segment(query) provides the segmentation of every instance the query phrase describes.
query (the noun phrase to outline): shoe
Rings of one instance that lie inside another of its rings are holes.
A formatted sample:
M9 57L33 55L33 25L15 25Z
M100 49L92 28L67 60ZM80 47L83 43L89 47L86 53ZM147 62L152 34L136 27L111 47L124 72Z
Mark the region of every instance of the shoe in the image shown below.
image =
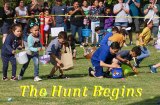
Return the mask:
M152 66L150 66L150 69L151 73L157 73L157 68L156 68Z
M36 82L43 80L38 76L37 75L34 79L35 83Z
M49 75L48 74L47 79L53 79L57 77L57 75L51 75L53 76Z
M15 81L19 80L17 79L16 76L12 76L10 80Z
M63 75L59 75L59 78L64 79L69 78Z
M90 67L88 68L89 76L93 77L93 74L92 76L91 71L95 71Z
M18 75L18 80L22 80L22 76Z
M9 80L8 77L3 77L2 80L7 81Z
M80 46L81 47L83 47L82 43Z

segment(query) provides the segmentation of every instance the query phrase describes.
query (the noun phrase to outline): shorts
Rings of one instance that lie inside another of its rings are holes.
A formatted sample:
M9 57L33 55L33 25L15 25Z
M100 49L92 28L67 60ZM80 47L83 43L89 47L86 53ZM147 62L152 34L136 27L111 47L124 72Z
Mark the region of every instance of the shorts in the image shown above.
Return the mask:
M115 22L114 25L115 26L127 27L128 26L128 22Z

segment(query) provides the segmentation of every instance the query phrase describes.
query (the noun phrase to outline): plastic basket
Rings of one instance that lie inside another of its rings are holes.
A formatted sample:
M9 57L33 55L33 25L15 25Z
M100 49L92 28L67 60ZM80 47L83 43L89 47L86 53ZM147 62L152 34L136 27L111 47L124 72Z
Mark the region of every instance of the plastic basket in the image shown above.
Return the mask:
M115 68L111 70L112 74L112 78L116 78L114 79L118 78L122 78L123 77L123 73L122 68Z
M82 36L87 37L89 37L91 33L91 29L82 29Z

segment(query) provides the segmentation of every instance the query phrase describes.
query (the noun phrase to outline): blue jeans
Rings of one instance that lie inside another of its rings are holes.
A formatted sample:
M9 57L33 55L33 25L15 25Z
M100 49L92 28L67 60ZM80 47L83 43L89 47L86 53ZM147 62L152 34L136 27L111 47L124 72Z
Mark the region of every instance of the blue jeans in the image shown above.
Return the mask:
M138 67L139 65L142 61L144 58L149 57L150 53L148 49L144 46L139 47L141 48L141 55L137 57L137 63Z
M16 58L13 56L9 56L7 57L2 55L1 57L2 59L3 69L2 67L3 71L3 77L7 77L8 65L10 60L12 67L12 76L16 76L16 68L17 70L16 62Z
M27 68L31 59L33 60L34 64L34 77L38 76L39 74L39 55L38 54L33 56L31 55L27 55L28 57L28 62L25 64L23 66L20 73L20 76L23 76L25 71Z
M79 41L81 44L83 39L82 34L82 26L76 26L72 24L71 25L71 31L74 39L76 35L76 32L78 32Z
M66 23L56 23L56 27L64 27L64 31L67 32L67 27Z

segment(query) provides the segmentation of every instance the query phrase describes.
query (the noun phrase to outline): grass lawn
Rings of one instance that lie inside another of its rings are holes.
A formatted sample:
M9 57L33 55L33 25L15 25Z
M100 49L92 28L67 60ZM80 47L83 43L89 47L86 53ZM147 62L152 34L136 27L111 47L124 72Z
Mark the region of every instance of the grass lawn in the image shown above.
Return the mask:
M23 80L19 81L4 81L0 80L0 105L57 105L156 105L160 104L160 88L159 90L160 84L160 71L156 74L150 74L148 65L160 62L159 53L151 46L148 47L151 52L151 56L145 59L140 66L139 70L139 74L136 76L130 76L123 79L116 79L108 78L100 79L89 77L87 69L91 65L90 61L85 59L83 56L83 48L77 47L78 52L77 56L77 60L74 61L74 69L64 73L71 78L67 79L47 79L46 77L49 73L52 67L51 64L44 65L40 64L40 76L44 80L40 82L33 82L33 77L34 69L32 60L29 66L25 73ZM37 94L34 94L34 90L30 97L30 90L33 85L37 89ZM22 94L22 90L21 86L30 86L26 90L24 94ZM2 62L0 59L0 78L2 78ZM17 74L18 75L22 66L22 65L17 64ZM11 77L11 64L8 71L8 77ZM77 90L80 90L80 94L75 94L72 92L78 88ZM62 85L61 91L59 91L59 95L57 91L51 91L55 89L59 90ZM130 46L122 49L130 49L134 46ZM59 75L59 71L55 74ZM48 94L45 93L45 88L46 90ZM69 94L65 94L65 92L68 93ZM96 91L97 88L97 93ZM70 95L69 93L70 90ZM8 98L13 98L11 99Z

